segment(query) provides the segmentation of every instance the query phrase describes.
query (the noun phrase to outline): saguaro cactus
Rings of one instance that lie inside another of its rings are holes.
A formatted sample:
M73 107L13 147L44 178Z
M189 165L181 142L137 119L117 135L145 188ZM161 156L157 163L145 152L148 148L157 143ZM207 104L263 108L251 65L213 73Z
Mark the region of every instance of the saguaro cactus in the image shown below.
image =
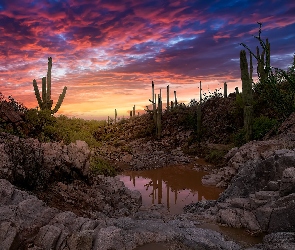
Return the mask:
M174 103L174 107L176 107L178 103L177 104L177 100L176 91L174 91L174 99L175 99Z
M169 111L169 94L170 96L169 91L169 85L167 85L167 111Z
M200 80L199 91L200 91L199 95L200 93L200 104L202 100L202 85Z
M156 129L156 134L158 139L162 138L161 137L162 129L161 123L162 117L162 103L161 94L158 94L158 105L157 112Z
M246 134L246 141L250 141L252 138L253 116L253 104L252 85L252 80L251 78L252 74L252 70L253 68L251 64L252 64L251 53L250 56L250 74L248 71L248 64L245 50L240 51L240 67L241 71L242 89L244 108L244 126Z
M156 94L154 94L154 83L152 80L152 100L150 99L148 100L152 103L153 107L153 119L156 124Z
M256 56L245 43L241 43L242 47L243 45L250 53L250 55L254 57L257 61L257 73L259 78L261 82L265 81L271 74L270 55L270 44L267 38L264 43L263 39L261 37L261 30L262 24L258 22L259 26L259 31L258 36L253 36L259 41L261 48L262 46L262 51L260 55L259 47L257 45L256 50ZM253 66L250 66L250 71L253 71ZM252 60L250 56L250 65ZM251 80L252 79L252 75L250 75Z
M201 103L199 103L197 107L197 140L200 141L201 139L202 121L202 114Z
M67 87L64 87L62 94L61 93L54 109L51 109L53 104L53 100L51 100L51 75L52 63L52 59L50 56L48 59L48 65L47 80L45 76L42 79L42 99L38 88L37 82L34 78L33 83L33 85L35 93L36 99L37 99L40 110L50 110L52 114L56 113L60 107L64 99L66 93Z
M228 83L224 82L224 98L227 98L227 84Z
M115 109L115 117L114 122L116 125L117 117L117 109Z
M157 98L157 93L156 95L154 92L154 83L152 80L152 100L150 99L148 100L152 103L153 107L153 117L154 123L156 127L156 135L159 140L161 136L161 127L162 109L162 101L161 88L160 91L160 95L159 93ZM158 108L157 105L157 100L158 99ZM168 92L168 88L167 86L167 90Z
M202 120L202 111L201 107L202 99L202 84L200 80L199 87L199 94L200 98L197 108L197 140L199 141L201 140Z

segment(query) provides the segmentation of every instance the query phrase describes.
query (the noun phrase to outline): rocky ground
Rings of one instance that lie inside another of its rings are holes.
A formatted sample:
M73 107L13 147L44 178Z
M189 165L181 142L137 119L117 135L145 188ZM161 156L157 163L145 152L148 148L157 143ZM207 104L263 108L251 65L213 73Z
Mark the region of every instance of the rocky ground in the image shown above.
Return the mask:
M171 249L240 249L237 244L224 238L220 233L205 229L198 228L198 221L189 219L185 214L173 217L165 216L158 208L149 209L141 206L141 196L139 192L129 190L116 178L100 176L94 176L89 169L90 150L84 142L78 141L74 144L66 145L59 143L41 143L33 139L22 139L2 132L0 136L0 151L1 155L0 168L0 235L1 249L134 249L138 246L153 242L161 242Z

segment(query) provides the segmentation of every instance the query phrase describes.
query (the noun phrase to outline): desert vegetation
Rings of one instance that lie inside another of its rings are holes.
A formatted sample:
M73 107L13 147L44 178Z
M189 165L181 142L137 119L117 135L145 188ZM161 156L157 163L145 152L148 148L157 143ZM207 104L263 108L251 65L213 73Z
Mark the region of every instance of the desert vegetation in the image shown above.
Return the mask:
M268 39L263 40L261 36L261 24L258 36L254 37L260 43L255 54L246 45L242 43L246 50L241 50L240 61L242 85L242 93L237 90L233 93L227 94L227 86L225 82L223 92L221 88L203 94L200 81L200 101L193 99L188 104L178 103L175 90L173 102L169 100L169 86L167 86L167 106L165 110L162 106L162 100L161 93L157 95L154 91L154 83L152 83L152 110L146 109L146 114L139 116L134 115L127 119L117 120L116 116L113 123L109 121L85 120L78 118L69 118L63 115L53 116L61 105L66 93L66 86L54 109L51 108L53 102L50 97L51 89L51 73L52 59L49 58L48 64L47 81L45 76L42 81L42 99L39 92L36 81L32 81L39 108L33 109L28 109L23 104L16 101L12 96L6 97L0 94L0 131L17 135L21 137L29 137L38 138L41 142L56 141L61 141L68 144L77 140L82 140L87 142L89 146L93 148L101 146L105 141L114 145L120 145L119 139L131 140L141 138L160 140L170 136L174 146L181 146L191 153L202 153L196 145L208 143L222 144L240 146L251 139L260 140L268 134L275 134L278 127L295 109L295 57L287 71L272 67L270 61L271 51ZM185 144L181 145L171 138L181 129L191 131ZM253 83L253 57L256 61L258 80ZM222 154L221 152L211 153L213 159ZM247 51L251 60L248 67ZM14 117L10 114L9 110L14 112Z

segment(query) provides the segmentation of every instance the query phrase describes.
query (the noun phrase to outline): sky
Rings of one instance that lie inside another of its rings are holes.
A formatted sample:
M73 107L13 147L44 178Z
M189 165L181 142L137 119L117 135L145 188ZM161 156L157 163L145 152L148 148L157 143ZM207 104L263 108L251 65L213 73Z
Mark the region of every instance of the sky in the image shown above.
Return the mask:
M171 101L176 90L178 102L188 103L192 99L199 99L199 82L202 81L202 91L207 93L223 87L225 81L228 85L228 92L233 92L236 86L241 88L239 61L239 53L243 48L239 43L245 43L254 51L258 43L254 36L258 34L258 22L262 23L262 39L269 38L271 46L271 65L284 69L291 65L295 49L295 1L289 0L248 1L244 0L201 0L116 0L0 0L0 91L6 98L10 95L29 108L36 108L37 104L32 83L35 78L41 91L41 78L46 76L48 57L52 57L52 98L54 106L65 85L67 93L60 109L57 114L86 119L105 119L109 116L113 117L117 108L118 117L129 117L129 112L135 104L136 112L142 113L152 97L151 82L155 83L155 93L162 91L163 103L166 99L166 88L169 84Z

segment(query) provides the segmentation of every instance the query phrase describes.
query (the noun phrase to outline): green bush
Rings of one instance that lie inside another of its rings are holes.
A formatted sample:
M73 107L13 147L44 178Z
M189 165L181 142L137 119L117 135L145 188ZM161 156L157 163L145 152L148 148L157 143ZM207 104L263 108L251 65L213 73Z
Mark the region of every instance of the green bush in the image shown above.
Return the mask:
M206 162L214 164L220 164L223 160L223 158L226 153L226 151L224 150L216 149L212 149L205 157Z
M109 164L110 163L100 157L96 156L93 156L91 159L90 164L90 168L92 172L99 175L112 176L116 176L116 171L114 167Z
M295 111L295 56L292 66L285 71L280 69L274 69L274 72L272 72L271 76L264 81L257 82L253 87L254 101L254 109L255 113L259 115L263 115L277 120L281 122L288 117L291 113Z
M240 129L234 134L233 135L233 141L235 146L239 147L246 143L246 133L243 127L242 129Z
M64 143L68 144L77 140L81 140L86 142L90 147L95 147L100 146L100 142L96 141L94 137L93 136L94 132L99 128L105 125L105 121L91 120L86 120L78 118L69 118L63 115L62 115L58 117L57 118L56 127L55 127L58 132L58 136L59 140L63 140Z
M26 135L30 137L37 138L42 142L55 141L58 134L57 130L55 129L56 127L56 119L55 117L51 115L50 110L42 110L38 111L37 109L30 109L25 112L25 120L26 128L25 126L26 134Z
M267 133L268 132L279 124L277 120L276 119L272 119L265 116L261 116L259 117L254 119L253 126L253 139L255 140L259 140L263 138Z

